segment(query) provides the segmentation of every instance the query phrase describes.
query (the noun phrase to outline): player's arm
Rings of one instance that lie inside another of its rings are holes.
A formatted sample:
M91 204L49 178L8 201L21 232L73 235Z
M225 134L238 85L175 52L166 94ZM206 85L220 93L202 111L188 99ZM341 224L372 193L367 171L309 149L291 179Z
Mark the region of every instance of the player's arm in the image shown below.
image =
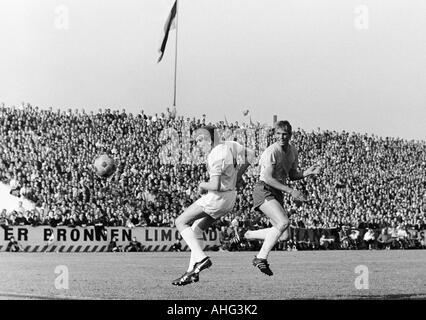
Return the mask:
M308 177L312 175L317 175L320 173L321 167L319 164L316 164L312 166L304 171L303 172L293 168L289 171L289 179L293 181L302 179Z
M290 170L289 171L289 179L293 181L302 179L308 177L312 175L317 175L319 174L321 170L321 166L320 164L316 164L310 167L304 171L299 171L298 168L298 153L299 152L295 151L295 159Z

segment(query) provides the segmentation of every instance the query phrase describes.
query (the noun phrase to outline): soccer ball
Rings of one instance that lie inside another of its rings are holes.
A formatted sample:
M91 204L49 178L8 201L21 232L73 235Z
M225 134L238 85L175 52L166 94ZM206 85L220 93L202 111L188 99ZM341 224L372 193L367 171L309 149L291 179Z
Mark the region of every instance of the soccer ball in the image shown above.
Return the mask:
M96 158L93 164L94 170L97 175L104 178L106 177L110 177L115 171L116 170L116 166L114 161L112 158L105 154L103 154Z

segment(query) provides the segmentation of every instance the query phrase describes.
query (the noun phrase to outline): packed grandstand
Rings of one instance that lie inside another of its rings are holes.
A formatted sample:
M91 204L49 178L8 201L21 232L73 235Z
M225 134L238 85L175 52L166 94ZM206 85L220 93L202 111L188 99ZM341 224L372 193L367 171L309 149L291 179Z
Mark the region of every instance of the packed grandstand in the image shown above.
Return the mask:
M197 151L191 138L194 129L206 124L214 125L218 130L220 140L235 140L252 148L258 157L272 141L271 127L254 123L207 122L206 118L197 119L180 116L168 109L164 114L147 115L142 111L136 115L127 112L106 109L96 112L47 110L25 104L18 108L2 106L0 110L0 181L9 186L10 194L33 202L35 207L27 210L22 206L10 209L0 207L0 225L40 225L76 227L93 225L135 227L141 226L174 227L175 218L197 198L197 184L207 177L205 163ZM372 229L375 241L383 234L388 235L382 247L424 247L424 232L426 225L426 141L412 141L366 134L320 130L307 132L299 128L293 134L292 142L299 151L299 167L304 168L320 161L325 169L321 176L303 181L292 182L292 186L307 194L311 201L299 206L286 196L285 203L290 212L292 229L310 233L307 237L292 232L292 238L284 244L287 249L302 249L315 248L315 242L326 248L343 247L356 248L369 243L364 236ZM257 178L258 168L255 164L245 173L243 186L239 187L237 201L232 213L218 221L214 226L221 230L224 247L231 250L245 248L250 249L250 245L233 246L231 239L236 228L259 228L268 226L269 222L264 216L252 210L252 190ZM92 168L93 158L105 152L116 160L117 171L109 180L96 177ZM311 239L312 230L334 230L328 233L314 234L318 241L303 241L299 239ZM353 229L359 230L353 237ZM417 235L423 231L423 239Z

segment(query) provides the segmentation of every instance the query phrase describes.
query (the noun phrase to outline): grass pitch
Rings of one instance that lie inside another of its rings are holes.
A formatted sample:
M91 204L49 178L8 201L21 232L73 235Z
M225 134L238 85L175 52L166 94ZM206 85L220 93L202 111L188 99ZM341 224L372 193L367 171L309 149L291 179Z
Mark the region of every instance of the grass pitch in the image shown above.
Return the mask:
M330 299L426 299L426 250L414 250L366 251L317 251L289 252L275 251L270 254L269 261L275 276L268 277L250 264L255 252L208 252L214 265L200 274L200 281L183 287L172 286L171 281L184 273L189 261L189 252L171 253L0 253L0 299L92 299L191 300L226 300L230 299L245 300ZM355 283L360 274L355 271L360 265L368 267L368 289L357 289ZM57 289L55 285L66 274L58 271L57 266L65 266L68 271L68 289Z

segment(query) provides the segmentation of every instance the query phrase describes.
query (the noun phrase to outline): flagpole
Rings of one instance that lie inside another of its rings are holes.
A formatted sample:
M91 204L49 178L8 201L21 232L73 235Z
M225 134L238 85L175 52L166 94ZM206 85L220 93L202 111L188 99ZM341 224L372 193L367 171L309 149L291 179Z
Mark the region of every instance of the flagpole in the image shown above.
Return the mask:
M174 95L173 106L176 107L176 91L177 85L176 87L177 81L177 53L178 35L178 0L176 0L176 28L175 47L175 61L174 80Z

